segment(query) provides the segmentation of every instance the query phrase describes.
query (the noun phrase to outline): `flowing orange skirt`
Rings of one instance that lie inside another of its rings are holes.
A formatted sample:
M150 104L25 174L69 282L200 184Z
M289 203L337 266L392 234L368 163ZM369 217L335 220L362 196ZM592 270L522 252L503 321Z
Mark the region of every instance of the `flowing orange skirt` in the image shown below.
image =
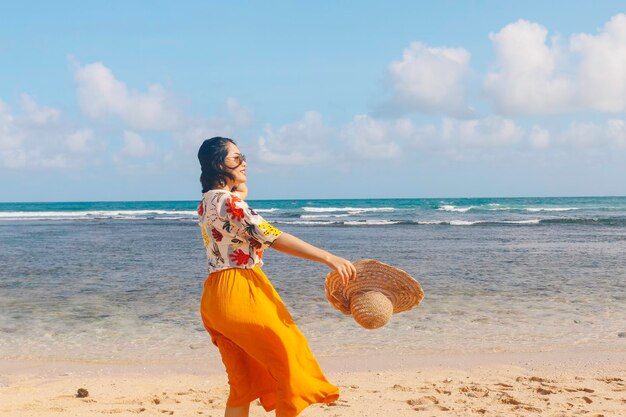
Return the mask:
M278 415L286 417L296 416L310 404L334 402L339 398L339 390L326 379L312 353L304 336L299 329L279 296L258 264L253 269L231 268L211 273L205 282L201 303L201 314L204 326L211 336L213 342L218 348L227 372L230 389L227 407L240 407L258 398L266 411L277 410Z

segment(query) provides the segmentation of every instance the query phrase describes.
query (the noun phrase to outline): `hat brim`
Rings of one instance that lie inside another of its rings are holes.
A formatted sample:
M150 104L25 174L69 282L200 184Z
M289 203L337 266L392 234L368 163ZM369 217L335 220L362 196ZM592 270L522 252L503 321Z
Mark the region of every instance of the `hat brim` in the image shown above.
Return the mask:
M356 294L371 291L377 291L384 294L392 302L394 314L405 311L418 305L424 297L424 293L420 284L406 272L402 270L373 259L365 259L353 262L357 272L356 279L350 281L344 286L341 276L335 271L328 272L325 282L326 297L332 306L346 314L350 314L350 299Z

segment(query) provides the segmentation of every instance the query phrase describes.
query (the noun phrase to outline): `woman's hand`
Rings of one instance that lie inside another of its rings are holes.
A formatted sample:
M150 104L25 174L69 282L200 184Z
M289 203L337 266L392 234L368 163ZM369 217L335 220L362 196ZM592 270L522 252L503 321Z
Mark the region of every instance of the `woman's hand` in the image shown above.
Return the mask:
M356 279L357 272L355 266L348 260L331 254L330 258L328 259L326 263L329 267L335 271L341 276L344 287L350 281Z

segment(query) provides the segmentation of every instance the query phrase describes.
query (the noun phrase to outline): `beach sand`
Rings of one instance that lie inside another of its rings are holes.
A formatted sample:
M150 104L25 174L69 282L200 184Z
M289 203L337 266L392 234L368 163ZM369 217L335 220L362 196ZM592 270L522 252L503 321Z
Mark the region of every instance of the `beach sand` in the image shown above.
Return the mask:
M626 416L626 352L587 352L492 353L408 356L379 353L374 356L318 358L329 380L340 387L341 397L337 402L330 404L314 404L303 411L300 416L530 416ZM228 393L226 376L220 362L213 360L198 364L163 363L151 364L127 363L9 361L0 361L0 416L77 416L128 415L221 416ZM275 415L265 412L255 401L251 407L251 416ZM79 389L87 390L88 396L80 398L76 395Z

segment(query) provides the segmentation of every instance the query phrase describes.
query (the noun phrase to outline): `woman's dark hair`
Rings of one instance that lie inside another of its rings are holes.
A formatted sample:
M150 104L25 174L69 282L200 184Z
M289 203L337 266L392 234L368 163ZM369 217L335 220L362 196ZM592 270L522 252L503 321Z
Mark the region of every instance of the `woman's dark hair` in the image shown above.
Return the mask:
M237 144L231 139L222 137L213 137L204 141L200 147L198 153L198 157L202 171L200 178L203 193L215 188L222 187L227 184L227 177L234 181L235 177L224 169L224 160L228 154L227 143Z

